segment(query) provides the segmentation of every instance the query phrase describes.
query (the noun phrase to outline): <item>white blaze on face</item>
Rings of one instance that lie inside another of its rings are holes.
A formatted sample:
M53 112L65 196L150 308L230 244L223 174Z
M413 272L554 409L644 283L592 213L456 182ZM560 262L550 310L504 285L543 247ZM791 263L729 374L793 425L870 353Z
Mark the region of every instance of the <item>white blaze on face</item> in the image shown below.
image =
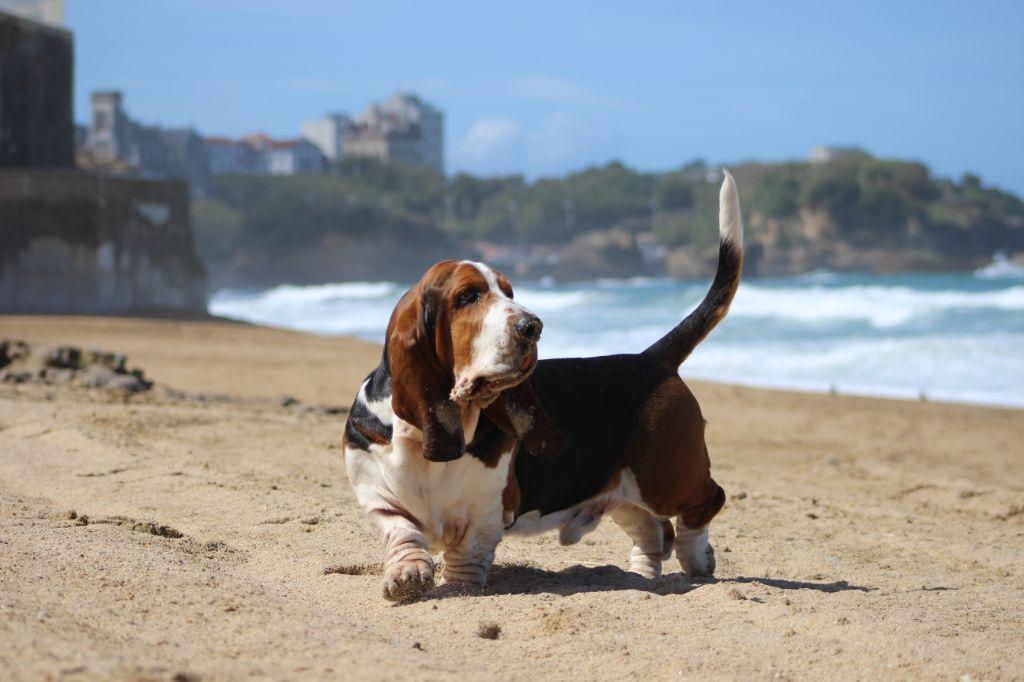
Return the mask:
M494 377L515 372L522 359L514 325L524 314L530 314L526 308L505 295L498 283L495 273L485 264L468 261L463 262L478 270L486 281L491 295L487 302L489 306L484 316L479 335L473 340L472 351L472 360L461 378L471 381L478 377Z

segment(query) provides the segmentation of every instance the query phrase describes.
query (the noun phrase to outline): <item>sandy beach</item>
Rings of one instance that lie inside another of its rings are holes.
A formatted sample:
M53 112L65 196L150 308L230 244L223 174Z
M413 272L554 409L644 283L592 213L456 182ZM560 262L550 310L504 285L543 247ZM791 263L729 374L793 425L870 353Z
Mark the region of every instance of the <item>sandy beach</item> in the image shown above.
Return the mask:
M713 472L730 497L711 530L719 564L715 579L689 580L672 559L661 579L647 581L624 573L630 541L608 520L576 546L560 547L554 534L503 542L487 588L441 589L422 601L396 607L380 598L377 540L364 523L345 476L339 445L345 415L331 408L349 405L361 378L379 360L374 344L229 323L95 318L0 316L0 339L120 351L156 385L136 395L70 385L0 383L0 678L11 679L509 679L831 678L1021 679L1024 666L1024 413L1007 409L781 392L690 381L705 411ZM501 627L496 640L478 636L487 623Z

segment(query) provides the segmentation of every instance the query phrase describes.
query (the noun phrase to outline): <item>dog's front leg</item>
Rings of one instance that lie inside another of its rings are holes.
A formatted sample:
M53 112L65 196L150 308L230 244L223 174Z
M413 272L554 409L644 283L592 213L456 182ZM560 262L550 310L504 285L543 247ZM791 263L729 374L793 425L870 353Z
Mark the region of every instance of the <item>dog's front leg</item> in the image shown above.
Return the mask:
M413 600L434 586L434 563L428 549L428 542L423 534L411 519L395 511L377 509L369 513L371 519L379 529L385 550L383 596L389 600L399 602Z

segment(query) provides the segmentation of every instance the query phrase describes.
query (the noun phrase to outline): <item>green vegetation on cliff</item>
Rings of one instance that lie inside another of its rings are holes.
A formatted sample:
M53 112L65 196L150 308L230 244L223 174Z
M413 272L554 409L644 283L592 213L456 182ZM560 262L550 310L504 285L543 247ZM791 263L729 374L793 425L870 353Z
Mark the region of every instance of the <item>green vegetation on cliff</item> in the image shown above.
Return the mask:
M556 177L528 181L520 176L482 178L460 173L446 182L426 169L362 160L347 161L323 176L219 176L213 197L194 203L193 218L202 255L212 267L242 253L258 261L257 255L298 253L328 242L359 240L416 249L431 243L437 252L451 251L456 243L487 242L514 245L562 245L584 233L619 228L634 234L647 233L671 252L705 253L714 247L719 173L698 160L666 173L641 173L616 162ZM1024 205L1016 196L984 186L976 176L966 175L959 181L934 178L921 163L877 159L865 154L850 154L826 163L795 162L734 165L746 219L751 269L767 273L793 272L818 267L845 269L966 268L989 258L994 251L1024 251Z
M437 208L444 194L444 180L427 170L372 162L350 162L328 175L271 176L267 175L218 175L213 196L193 202L192 217L199 251L216 285L264 285L282 282L301 283L357 278L399 278L436 260L457 253L458 247L438 228Z

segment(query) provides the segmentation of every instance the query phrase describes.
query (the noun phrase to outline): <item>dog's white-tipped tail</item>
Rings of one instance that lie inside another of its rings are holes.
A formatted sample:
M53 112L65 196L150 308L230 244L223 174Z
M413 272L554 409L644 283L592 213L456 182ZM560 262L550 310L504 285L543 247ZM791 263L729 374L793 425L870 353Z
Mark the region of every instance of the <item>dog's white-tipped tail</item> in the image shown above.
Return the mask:
M723 180L720 192L720 236L718 265L712 286L698 307L661 339L644 351L646 355L654 357L674 367L678 367L692 351L725 316L738 287L743 261L743 228L738 193L734 179L727 169L722 168Z
M720 202L719 219L720 239L728 240L738 247L742 247L743 241L743 226L738 193L734 179L728 169L722 168L723 180L720 191Z

